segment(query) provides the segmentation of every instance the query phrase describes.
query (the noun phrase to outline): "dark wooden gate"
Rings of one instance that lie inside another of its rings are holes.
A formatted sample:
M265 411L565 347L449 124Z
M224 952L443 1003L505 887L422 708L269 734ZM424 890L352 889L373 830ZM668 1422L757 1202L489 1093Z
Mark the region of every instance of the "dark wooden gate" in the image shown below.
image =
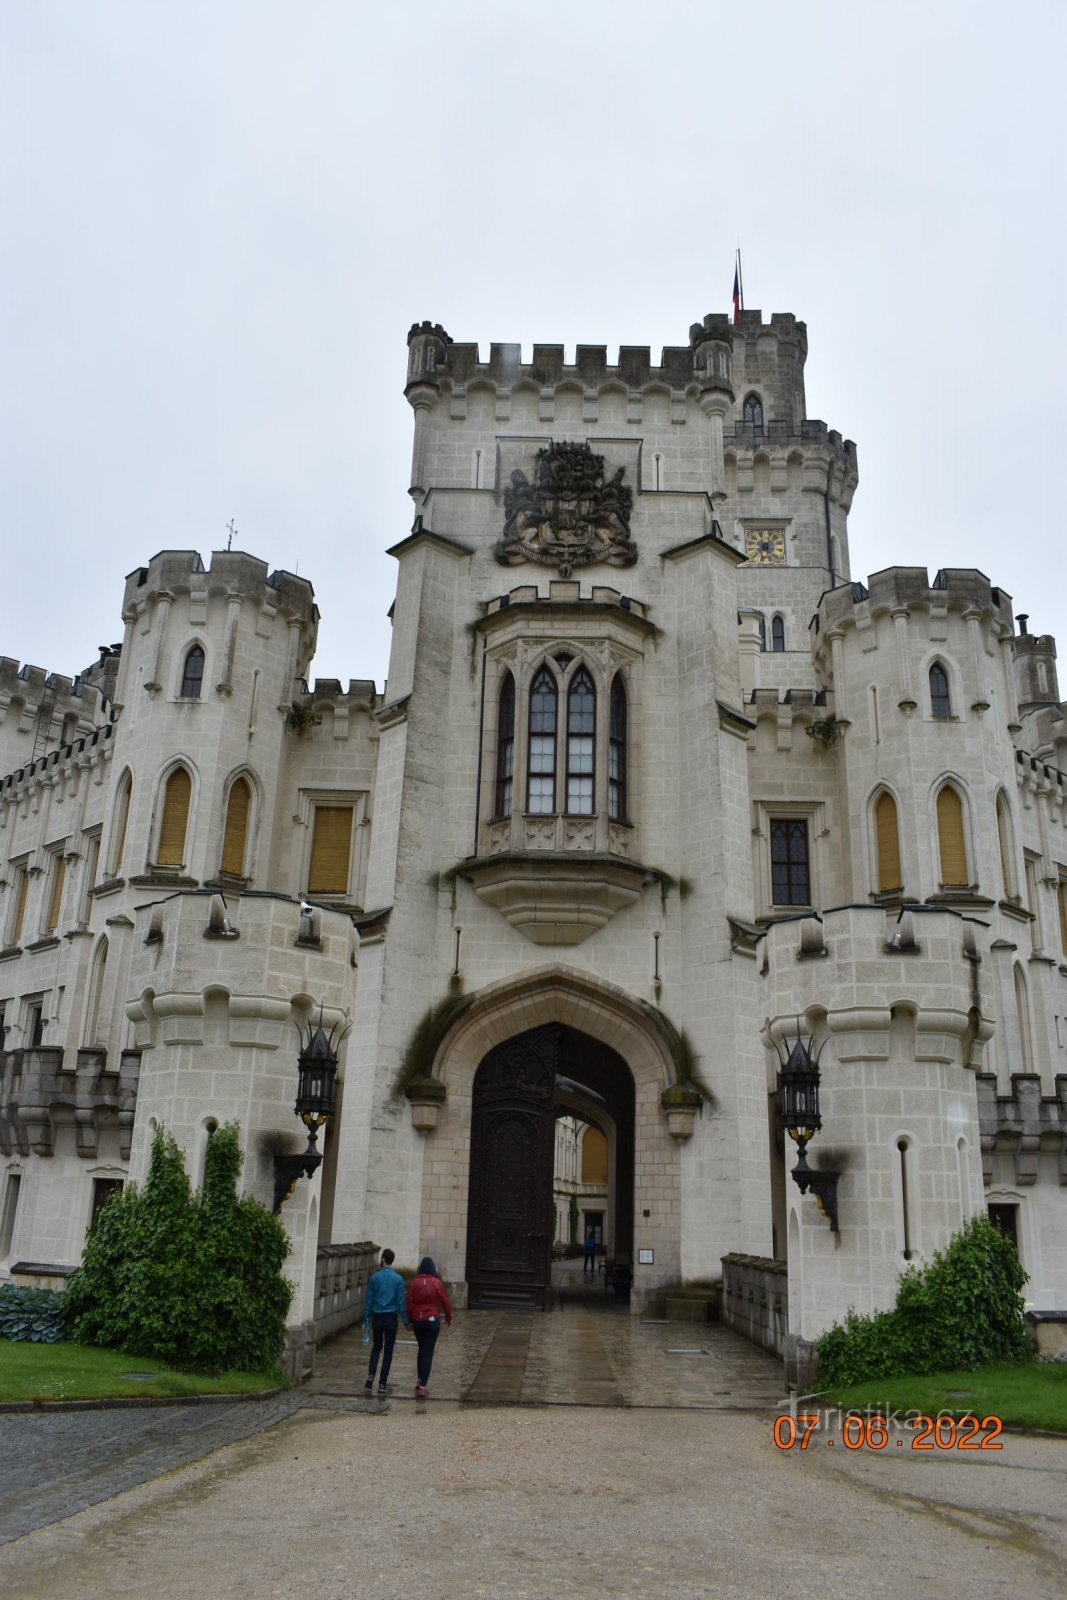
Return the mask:
M554 1095L562 1029L552 1026L518 1036L493 1050L480 1065L473 1084L467 1263L468 1303L473 1307L507 1306L545 1309L550 1285L554 1143Z

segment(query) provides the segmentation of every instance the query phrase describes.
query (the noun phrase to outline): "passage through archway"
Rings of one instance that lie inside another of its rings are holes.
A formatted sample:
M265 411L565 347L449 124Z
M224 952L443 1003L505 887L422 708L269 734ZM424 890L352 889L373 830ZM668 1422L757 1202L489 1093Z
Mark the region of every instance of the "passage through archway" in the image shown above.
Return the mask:
M584 1104L596 1112L588 1120L601 1121L605 1111L615 1128L612 1182L616 1259L632 1260L634 1159L634 1080L624 1059L608 1046L562 1024L551 1024L513 1036L486 1054L474 1077L472 1100L466 1278L469 1306L545 1308L549 1292L551 1269L554 1144L555 1120L562 1111L581 1114Z

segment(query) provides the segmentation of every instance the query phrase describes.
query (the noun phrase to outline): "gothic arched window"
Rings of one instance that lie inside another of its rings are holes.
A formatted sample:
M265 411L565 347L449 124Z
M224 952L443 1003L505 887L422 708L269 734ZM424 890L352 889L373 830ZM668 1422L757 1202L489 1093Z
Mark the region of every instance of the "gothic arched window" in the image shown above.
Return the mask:
M555 808L556 738L558 695L555 679L547 667L543 666L536 675L531 686L529 705L528 810L532 813L551 814Z
M751 425L757 433L762 433L764 421L764 416L762 402L758 394L751 391L745 398L743 405L743 420L746 425Z
M610 820L625 821L627 814L627 697L621 674L616 674L611 684L609 715L608 792L608 811Z
M515 684L511 673L507 672L502 683L498 705L496 778L495 782L494 817L501 818L510 816L512 809L513 775L514 771L515 705Z
M580 667L571 684L568 695L567 740L567 810L569 814L592 815L594 810L594 787L595 775L594 758L596 695L592 680L584 667Z
M192 791L192 781L189 771L182 765L174 769L167 781L164 794L156 861L156 865L181 867L184 863L186 838Z
M180 693L180 698L200 699L205 663L205 654L201 645L192 645L185 658Z
M956 789L946 783L937 796L936 807L941 883L943 887L967 887L969 883L965 843L963 803Z
M784 620L781 615L776 614L772 619L771 631L772 651L777 652L785 652L785 637Z
M227 875L239 877L244 875L247 850L248 831L252 804L252 789L246 778L238 777L231 787L228 798L221 863L221 871Z
M934 718L948 718L952 716L948 674L944 666L938 661L930 667L929 678L931 713Z
M901 865L897 807L894 798L884 790L876 802L874 811L877 863L877 890L882 893L899 889L903 883Z

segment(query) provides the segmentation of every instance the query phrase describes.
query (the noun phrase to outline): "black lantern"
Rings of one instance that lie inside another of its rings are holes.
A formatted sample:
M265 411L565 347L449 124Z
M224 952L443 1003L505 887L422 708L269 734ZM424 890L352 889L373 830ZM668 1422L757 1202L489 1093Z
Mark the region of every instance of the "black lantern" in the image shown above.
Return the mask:
M336 1048L349 1029L336 1024L328 1036L323 1028L321 1006L318 1027L309 1023L305 1034L301 1035L302 1047L298 1062L298 1086L294 1111L308 1130L308 1145L302 1153L274 1156L274 1213L278 1214L283 1203L292 1193L300 1174L311 1179L324 1157L317 1146L318 1129L332 1116L335 1103L335 1083L338 1064Z
M802 1194L813 1193L822 1214L829 1221L832 1232L838 1232L837 1194L839 1172L809 1168L806 1157L806 1146L823 1125L819 1105L820 1072L817 1058L811 1054L812 1035L805 1044L801 1038L798 1019L796 1040L778 1072L778 1105L781 1124L797 1145L798 1161L791 1174Z

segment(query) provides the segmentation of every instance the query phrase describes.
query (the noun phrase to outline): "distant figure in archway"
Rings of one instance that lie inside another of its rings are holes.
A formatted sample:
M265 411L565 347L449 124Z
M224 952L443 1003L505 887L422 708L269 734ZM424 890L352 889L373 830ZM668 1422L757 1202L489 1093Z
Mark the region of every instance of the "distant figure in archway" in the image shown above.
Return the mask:
M588 1224L585 1231L584 1242L583 1277L587 1274L595 1276L596 1267L595 1256L597 1242L595 1229L592 1224Z

